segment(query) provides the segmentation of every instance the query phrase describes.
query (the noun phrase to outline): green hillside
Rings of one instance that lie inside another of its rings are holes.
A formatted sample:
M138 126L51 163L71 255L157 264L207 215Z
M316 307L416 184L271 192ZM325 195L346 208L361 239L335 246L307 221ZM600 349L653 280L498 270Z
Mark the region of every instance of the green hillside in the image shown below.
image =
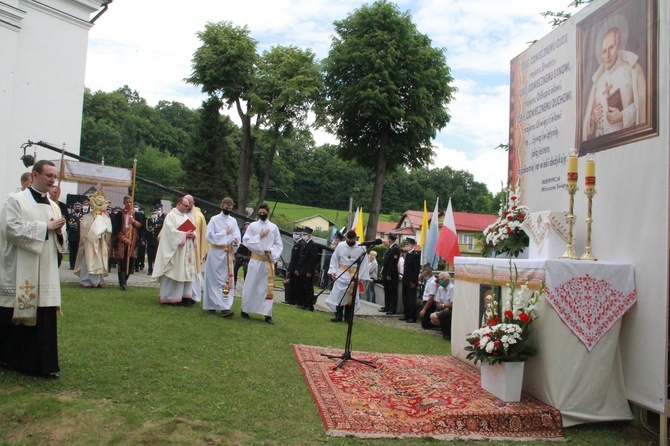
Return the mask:
M325 209L288 203L275 202L267 202L274 214L280 214L285 216L294 221L319 214L330 220L335 222L337 227L345 226L348 215L348 211L344 210L339 210ZM381 213L379 221L390 221L389 215ZM367 223L369 216L368 214L364 212L364 222Z

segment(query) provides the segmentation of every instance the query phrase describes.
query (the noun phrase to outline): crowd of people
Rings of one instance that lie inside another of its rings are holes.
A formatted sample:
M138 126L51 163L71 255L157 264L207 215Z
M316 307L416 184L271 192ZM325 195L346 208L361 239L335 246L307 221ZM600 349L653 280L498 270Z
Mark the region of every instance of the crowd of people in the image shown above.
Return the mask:
M234 315L232 308L238 271L243 268L245 281L242 290L241 317L247 319L253 314L262 316L267 324L275 325L272 315L275 284L275 266L284 248L279 228L269 220L269 205L262 203L258 205L258 220L244 225L242 232L232 214L233 200L227 197L222 200L219 213L208 222L190 194L179 198L172 210L164 216L161 206L155 206L147 217L130 195L123 198L123 208L112 208L105 194L97 191L84 202L75 202L70 212L59 199L58 174L52 161L39 161L29 174L21 177L21 191L10 194L0 212L0 266L2 273L0 287L0 363L21 371L58 379L57 323L56 316L60 309L60 283L58 270L64 253L70 252L69 265L84 288L102 288L112 268L117 268L119 290L128 291L128 276L144 270L145 256L148 261L148 273L159 286L159 303L190 307L202 300L202 309L228 319ZM446 340L450 332L453 287L446 272L436 279L430 267L421 268L419 250L413 238L406 239L402 254L394 234L389 234L380 274L373 245L358 243L356 231L337 232L333 236L333 250L326 259L322 287L331 289L325 304L333 311L332 322L351 321L363 298L376 302L375 283L382 283L384 291L384 305L380 311L392 316L397 313L398 291L402 289L403 319L410 324L420 318L423 328L442 327ZM294 243L284 279L285 303L313 312L316 299L314 288L320 267L319 248L312 238L313 228L296 226L293 233ZM422 288L422 302L417 298Z

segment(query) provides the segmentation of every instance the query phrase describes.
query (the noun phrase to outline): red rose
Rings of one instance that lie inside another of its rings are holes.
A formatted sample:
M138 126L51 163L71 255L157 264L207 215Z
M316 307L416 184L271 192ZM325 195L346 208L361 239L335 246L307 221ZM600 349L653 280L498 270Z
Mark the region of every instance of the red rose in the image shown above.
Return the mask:
M497 317L490 320L489 321L488 325L491 326L497 325L500 321L500 318Z
M518 200L517 199L516 195L512 195L510 198L510 200L514 201Z
M511 215L507 215L507 220L512 220L513 218L513 216Z
M519 214L519 219L521 220L525 219L525 214Z
M506 228L507 234L511 234L512 233L512 229L509 227Z
M530 317L529 315L525 313L521 313L519 316L519 318L522 322L527 323L530 321Z
M505 318L512 320L513 318L513 312L510 310L506 310L504 313Z

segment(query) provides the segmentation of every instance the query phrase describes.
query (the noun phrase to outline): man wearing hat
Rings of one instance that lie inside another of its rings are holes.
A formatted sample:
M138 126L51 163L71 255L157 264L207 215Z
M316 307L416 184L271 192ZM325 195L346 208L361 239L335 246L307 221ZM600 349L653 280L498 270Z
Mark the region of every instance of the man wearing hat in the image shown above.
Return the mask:
M295 274L301 251L304 246L304 241L302 237L303 228L299 227L294 227L293 236L294 243L291 251L291 255L288 267L287 268L285 280L283 282L285 286L285 304L295 305L298 292L298 279Z
M304 245L300 253L297 267L294 274L298 279L298 291L296 295L296 304L306 310L314 311L314 299L313 278L317 271L318 253L318 247L312 240L313 229L308 227L303 228L302 238Z
M145 233L148 263L148 275L152 275L158 247L158 236L160 233L163 226L164 216L160 214L160 208L156 206L152 209L150 218L146 219L145 226Z
M387 237L388 248L384 256L381 277L383 282L384 294L384 306L378 311L384 312L388 315L396 314L397 308L399 271L398 268L398 261L400 257L400 250L396 242L398 237L394 234L389 233Z
M416 322L417 304L417 294L418 280L421 268L420 253L415 250L416 243L414 238L407 238L404 248L406 252L404 266L404 272L402 280L402 288L403 308L404 316L399 319L411 323Z
M79 248L80 234L80 221L84 214L82 212L82 206L80 202L76 202L73 206L73 210L68 214L67 225L70 270L74 270Z

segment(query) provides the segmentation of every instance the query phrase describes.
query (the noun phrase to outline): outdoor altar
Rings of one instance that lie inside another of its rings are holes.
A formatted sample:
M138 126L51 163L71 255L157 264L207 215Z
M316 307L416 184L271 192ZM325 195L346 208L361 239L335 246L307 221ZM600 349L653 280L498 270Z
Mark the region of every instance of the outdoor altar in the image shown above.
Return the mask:
M546 283L545 293L538 303L536 311L539 316L535 321L531 341L539 352L525 363L523 392L558 409L562 413L564 427L589 422L632 419L626 395L619 343L619 335L622 317L636 303L636 290L632 265L605 262L589 262L569 260L523 260L513 259L511 263L517 267L519 282L529 281L529 287L539 289L542 282ZM466 335L481 326L484 308L484 294L491 288L492 274L496 293L505 292L510 276L510 261L505 259L473 258L459 257L455 259L455 281L452 334L452 354L459 359L466 362Z

